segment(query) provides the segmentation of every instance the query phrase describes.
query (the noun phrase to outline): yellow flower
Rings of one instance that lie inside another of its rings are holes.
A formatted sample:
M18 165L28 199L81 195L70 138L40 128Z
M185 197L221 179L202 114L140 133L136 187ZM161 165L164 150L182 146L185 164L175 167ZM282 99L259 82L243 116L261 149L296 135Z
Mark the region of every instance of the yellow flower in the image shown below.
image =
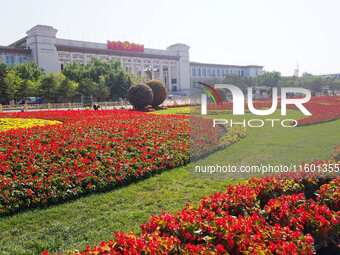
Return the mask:
M37 126L56 125L61 124L61 122L52 120L34 119L13 118L0 118L0 132L2 131L6 131L12 129L25 128L29 128Z

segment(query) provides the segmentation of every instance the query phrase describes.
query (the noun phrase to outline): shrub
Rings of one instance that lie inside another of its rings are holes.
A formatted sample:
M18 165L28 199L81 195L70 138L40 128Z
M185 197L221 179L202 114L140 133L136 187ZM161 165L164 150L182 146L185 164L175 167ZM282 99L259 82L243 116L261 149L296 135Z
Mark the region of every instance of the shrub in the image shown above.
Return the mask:
M317 247L327 246L337 242L339 236L337 228L339 223L339 219L335 211L333 211L326 205L317 203L312 199L306 199L303 193L279 197L270 200L265 207L265 211L268 215L270 225L279 224L282 226L287 226L293 230L306 232L312 235Z
M137 109L143 109L147 106L152 104L153 100L153 94L152 89L148 86L144 84L137 84L139 85L132 86L128 91L128 96L127 96L130 103Z
M319 198L321 202L321 203L325 204L335 211L340 211L340 178L338 178L333 180L329 183L322 185L319 190Z
M270 199L276 198L282 195L286 195L291 194L303 192L304 188L303 184L298 182L297 180L293 179L267 177L265 178L253 178L248 181L249 186L254 189L258 192L257 198L262 206L266 204Z
M165 87L163 83L159 80L151 80L146 83L152 90L153 94L153 100L152 105L153 107L157 107L161 104L163 103L167 96L167 92Z
M260 206L257 195L258 192L252 187L245 184L235 185L228 186L226 192L220 193L216 193L204 198L200 201L200 205L199 209L208 209L213 212L218 216L223 216L226 214L235 216L244 215L250 215L255 212L260 212Z

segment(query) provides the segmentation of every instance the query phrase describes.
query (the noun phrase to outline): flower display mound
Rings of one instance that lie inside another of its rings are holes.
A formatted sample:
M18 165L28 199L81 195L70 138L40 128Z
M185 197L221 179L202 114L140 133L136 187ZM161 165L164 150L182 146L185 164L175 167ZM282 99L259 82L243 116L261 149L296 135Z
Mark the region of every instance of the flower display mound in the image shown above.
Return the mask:
M141 225L141 234L126 233L116 232L113 240L101 242L98 246L92 247L88 246L81 252L66 252L66 254L82 255L103 254L191 254L287 254L301 254L305 255L314 254L339 254L340 236L340 213L339 209L340 177L331 177L323 178L310 176L306 178L295 177L291 178L271 177L250 179L247 183L228 186L225 192L217 193L203 198L196 209L189 205L185 206L182 210L176 213L164 213L151 217L147 223ZM310 187L316 187L314 195L310 196ZM42 254L48 254L47 250Z
M9 130L14 129L27 128L31 128L37 126L55 125L62 124L62 122L52 120L36 119L31 119L11 118L0 118L0 132Z
M321 96L319 97L313 97L311 101L310 102L306 104L307 109L312 113L312 115L298 120L298 126L302 126L321 123L335 120L340 119L340 96Z
M246 136L246 130L244 127L236 126L228 128L228 130L222 126L217 126L217 128L213 128L213 124L211 120L207 120L202 121L202 119L194 116L190 116L189 120L190 126L189 130L190 138L190 159L194 161L204 157L213 152L226 147L237 142Z
M6 214L18 211L22 209L51 204L71 199L91 192L108 190L120 185L124 185L132 181L147 177L158 172L186 164L190 159L190 123L188 116L170 115L156 115L124 110L110 110L106 111L53 111L10 113L1 113L0 117L13 118L30 118L49 119L62 121L63 125L42 126L29 129L17 129L0 132L0 214ZM203 134L192 139L196 139L195 144L200 144L204 149L203 153L216 148L223 133L215 129L209 128L210 140L204 139L205 127L212 126L210 120L194 119ZM200 154L199 150L195 149L195 153Z

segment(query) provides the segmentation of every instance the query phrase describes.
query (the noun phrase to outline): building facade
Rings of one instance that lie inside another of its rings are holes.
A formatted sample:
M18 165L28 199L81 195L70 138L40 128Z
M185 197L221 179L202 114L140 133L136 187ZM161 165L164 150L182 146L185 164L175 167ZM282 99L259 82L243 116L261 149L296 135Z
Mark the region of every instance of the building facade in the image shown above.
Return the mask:
M18 64L32 61L31 56L31 51L28 49L22 48L4 47L0 46L0 63L4 63L8 65L14 65Z
M243 77L255 77L259 75L263 74L263 66L252 65L244 66L232 65L210 64L204 63L192 62L190 63L191 79L191 86L194 87L196 83L200 81L203 82L207 82L211 81L218 82L222 82L225 77L233 75Z
M340 73L334 73L332 74L326 74L318 75L322 78L337 79L340 79Z
M0 62L10 65L32 61L36 63L43 69L48 72L58 72L62 70L66 64L74 62L85 64L89 62L93 59L110 60L115 60L120 62L127 71L135 75L143 78L151 74L152 78L162 80L170 92L184 92L190 90L197 81L222 80L225 75L236 75L248 77L254 77L262 73L263 66L240 66L209 64L190 62L189 51L190 47L184 44L175 44L168 47L164 50L146 48L142 45L133 44L126 42L116 42L98 43L57 38L57 30L50 26L38 25L26 32L27 36L6 47L0 47Z

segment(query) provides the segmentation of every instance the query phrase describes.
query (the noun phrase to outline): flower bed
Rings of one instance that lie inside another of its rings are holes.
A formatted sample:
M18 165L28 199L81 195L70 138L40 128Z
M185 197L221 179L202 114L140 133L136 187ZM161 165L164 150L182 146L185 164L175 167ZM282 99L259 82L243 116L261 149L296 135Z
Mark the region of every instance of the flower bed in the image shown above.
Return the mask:
M81 252L66 252L66 254L82 255L103 254L192 254L260 254L338 254L339 249L340 241L340 220L339 201L340 177L332 179L320 179L313 177L302 179L286 179L276 177L258 178L250 179L246 184L228 186L225 192L217 193L202 199L197 209L188 205L181 211L174 214L166 213L156 216L152 216L149 221L141 226L141 235L119 232L114 234L114 239L93 247L88 246ZM308 198L310 183L318 185L315 198ZM47 250L42 254L48 254Z
M191 139L196 146L195 155L212 151L219 147L221 138L225 135L224 131L203 127L212 126L209 120L199 119L193 120L199 128L196 137L190 137L190 122L188 116L170 115L156 115L130 111L114 110L110 111L53 111L10 113L1 113L0 117L32 118L47 119L62 121L63 125L57 125L11 130L0 133L0 214L6 214L26 208L51 204L71 199L87 193L111 189L119 185L123 185L135 180L147 177L154 173L186 164L190 159L189 147ZM230 142L235 142L235 136L231 136ZM210 139L205 139L208 134Z
M301 126L314 124L335 120L340 119L340 97L338 96L323 96L319 97L313 97L311 101L305 105L310 111L313 115L298 120L298 125Z
M36 119L29 119L11 118L0 118L0 132L5 131L12 129L29 128L36 126L56 125L61 124L63 124L61 122L57 121L48 120Z

